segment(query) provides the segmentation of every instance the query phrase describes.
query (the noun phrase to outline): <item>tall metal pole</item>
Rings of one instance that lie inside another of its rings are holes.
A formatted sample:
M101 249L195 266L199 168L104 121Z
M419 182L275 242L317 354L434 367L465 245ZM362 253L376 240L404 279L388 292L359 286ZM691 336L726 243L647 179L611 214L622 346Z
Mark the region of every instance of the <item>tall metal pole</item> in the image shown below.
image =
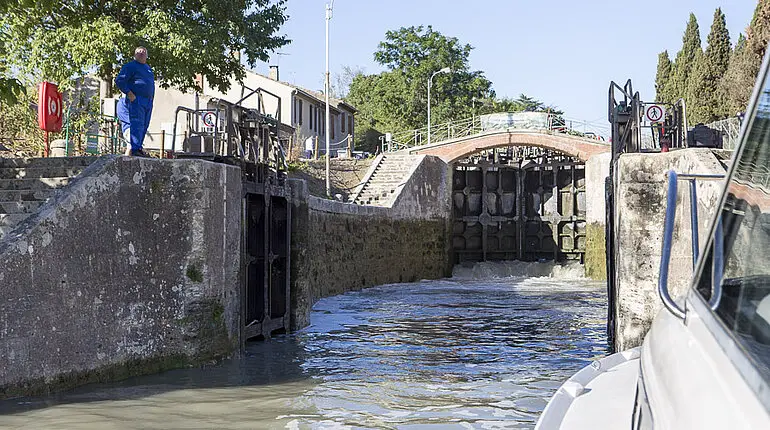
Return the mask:
M433 76L436 76L435 72L428 80L428 145L430 145L430 85L432 81L433 83Z
M325 85L325 127L326 149L326 191L327 197L331 197L330 172L330 113L329 100L330 84L329 61L329 22L332 17L333 0L326 5L326 37L325 41L326 49L326 62Z
M429 79L428 88L428 142L426 143L431 144L431 92L432 80L437 74L444 73L451 73L451 69L449 67L445 67L433 73Z

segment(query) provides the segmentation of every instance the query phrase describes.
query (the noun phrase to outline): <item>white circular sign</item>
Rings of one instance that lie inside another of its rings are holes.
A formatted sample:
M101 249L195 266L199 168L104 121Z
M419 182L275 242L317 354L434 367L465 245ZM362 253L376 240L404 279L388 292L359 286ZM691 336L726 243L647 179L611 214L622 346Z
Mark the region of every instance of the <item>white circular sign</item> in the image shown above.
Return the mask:
M645 116L648 121L654 123L663 122L665 117L665 108L660 105L647 105L645 111Z
M48 107L49 115L53 116L54 115L58 115L58 106L57 102L54 98L50 97L49 96L48 103Z
M213 112L207 112L202 115L202 120L205 126L212 127L216 126L216 114Z

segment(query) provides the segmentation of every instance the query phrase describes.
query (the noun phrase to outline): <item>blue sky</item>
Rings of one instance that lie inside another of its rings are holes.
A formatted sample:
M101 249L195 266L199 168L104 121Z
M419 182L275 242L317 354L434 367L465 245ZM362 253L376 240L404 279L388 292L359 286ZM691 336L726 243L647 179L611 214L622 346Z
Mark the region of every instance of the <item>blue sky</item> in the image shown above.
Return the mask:
M481 0L471 1L443 0L335 0L334 16L330 24L331 70L333 76L345 66L362 67L366 73L378 73L381 69L373 60L373 54L386 31L414 25L432 25L435 30L475 46L470 58L471 69L484 71L498 95L515 97L523 93L559 107L569 118L606 123L607 92L610 81L624 82L630 77L644 100L653 100L657 55L666 48L673 59L681 46L681 40L690 12L696 13L704 47L715 9L720 6L725 14L733 43L750 23L757 0L643 0L639 1L609 0ZM290 18L281 30L292 40L291 44L279 50L283 55L274 56L269 63L280 65L281 79L315 90L323 90L324 54L324 0L287 0L287 11ZM255 70L267 74L268 63L260 63Z

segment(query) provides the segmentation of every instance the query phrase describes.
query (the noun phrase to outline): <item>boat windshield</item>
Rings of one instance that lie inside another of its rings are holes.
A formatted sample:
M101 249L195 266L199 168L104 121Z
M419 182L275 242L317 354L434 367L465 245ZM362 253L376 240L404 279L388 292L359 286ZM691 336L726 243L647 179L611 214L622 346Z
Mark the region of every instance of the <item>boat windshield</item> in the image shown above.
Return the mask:
M765 380L770 382L770 85L766 78L751 115L747 116L748 126L743 142L734 160L735 165L725 189L726 194L714 237L711 241L696 285L699 292L707 300L711 300L712 285L716 284L721 289L715 310L720 320L755 364Z

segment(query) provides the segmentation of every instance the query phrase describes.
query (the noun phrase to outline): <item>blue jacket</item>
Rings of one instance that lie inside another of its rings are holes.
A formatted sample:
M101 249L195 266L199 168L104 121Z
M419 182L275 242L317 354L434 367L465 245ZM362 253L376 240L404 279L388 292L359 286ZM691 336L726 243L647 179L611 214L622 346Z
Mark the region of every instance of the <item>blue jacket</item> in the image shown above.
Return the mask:
M115 84L122 92L126 94L131 90L136 96L151 99L154 97L155 86L153 73L151 69L147 64L143 64L134 60L124 65L115 79Z

